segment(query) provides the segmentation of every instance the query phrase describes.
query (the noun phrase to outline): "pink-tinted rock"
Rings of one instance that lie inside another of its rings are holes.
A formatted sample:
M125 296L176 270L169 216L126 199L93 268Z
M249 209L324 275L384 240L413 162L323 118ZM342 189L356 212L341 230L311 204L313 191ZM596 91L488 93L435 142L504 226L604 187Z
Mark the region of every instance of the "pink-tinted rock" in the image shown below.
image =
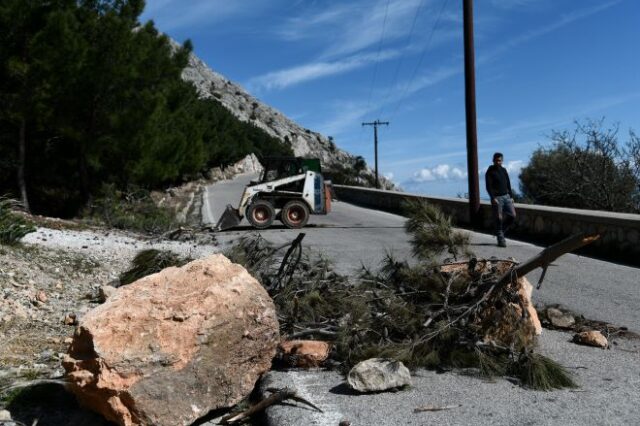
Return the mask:
M242 266L232 263L222 255L214 255L190 263L180 268L172 267L120 288L102 305L87 313L81 321L64 363L72 389L82 403L121 425L153 425L162 426L187 425L213 409L232 406L250 393L260 375L269 369L279 340L278 323L273 302L263 288Z
M288 340L280 343L278 349L283 360L292 367L309 368L319 367L328 357L331 347L329 342L309 340Z
M578 333L574 336L574 342L585 345L598 347L603 348L608 348L608 341L606 337L599 331L595 330L591 330Z

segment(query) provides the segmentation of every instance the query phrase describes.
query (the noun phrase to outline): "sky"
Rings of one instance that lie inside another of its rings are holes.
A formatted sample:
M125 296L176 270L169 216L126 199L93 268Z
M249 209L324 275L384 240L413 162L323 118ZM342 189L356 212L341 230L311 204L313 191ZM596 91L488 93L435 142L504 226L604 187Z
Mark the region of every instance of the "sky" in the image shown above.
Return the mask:
M379 171L408 192L453 197L467 193L463 31L462 26L462 0L149 0L141 21L153 20L158 28L178 41L192 40L195 53L212 68L303 126L333 138L338 146L355 155L362 155L371 167L374 163L373 129L361 122L387 121L391 124L379 127ZM620 124L621 143L626 141L629 129L640 130L640 0L476 0L474 4L478 145L479 166L481 173L490 165L493 152L502 152L515 190L519 188L517 176L536 148L551 146L549 136L553 130L573 130L575 120L604 119L607 125ZM481 196L486 197L481 179Z

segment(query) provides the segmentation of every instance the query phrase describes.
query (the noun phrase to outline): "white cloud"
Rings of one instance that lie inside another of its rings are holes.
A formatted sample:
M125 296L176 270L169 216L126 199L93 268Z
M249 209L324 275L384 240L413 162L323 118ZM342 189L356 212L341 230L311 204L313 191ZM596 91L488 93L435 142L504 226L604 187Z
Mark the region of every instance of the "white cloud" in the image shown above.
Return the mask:
M549 24L523 33L502 44L495 47L479 55L477 59L477 64L487 63L506 52L520 45L564 27L576 21L586 18L611 7L623 0L613 0L595 6L574 11ZM398 102L407 97L426 88L433 86L463 72L463 67L461 66L462 58L456 58L457 62L447 66L442 66L436 69L432 69L427 71L411 82L397 85L401 89L394 96L390 97L390 102Z
M424 168L414 173L409 182L412 183L420 183L436 181L453 181L466 179L468 175L467 171L463 167L451 165L446 163L444 164L439 164L434 167L428 168ZM511 176L519 176L522 168L526 166L526 163L522 160L512 160L503 165ZM478 175L483 175L486 168L481 168Z
M264 89L268 90L275 89L281 89L309 81L329 76L345 73L365 66L376 61L378 59L382 61L390 59L399 55L401 51L387 50L380 53L380 55L374 54L360 54L335 61L325 61L313 62L289 68L271 72L251 79L247 85L251 90L256 90Z
M363 103L347 101L343 101L334 105L333 109L335 112L331 118L324 122L318 124L314 127L319 129L321 133L329 135L340 135L345 129L352 128L355 126L360 126L360 122L363 117L374 109L372 106L367 106Z
M411 183L420 183L439 180L459 180L467 177L467 172L459 167L446 164L440 164L431 168L424 168L414 173L413 177L411 179Z
M333 58L354 53L378 45L384 28L384 42L391 42L405 36L418 8L425 0L390 0L379 0L372 5L370 1L360 0L332 6L329 10L324 3L315 8L308 7L303 9L299 16L289 19L277 32L283 39L293 41L306 39L311 40L315 39L326 43L321 58ZM433 4L433 0L428 1Z
M510 175L515 176L519 176L521 171L526 165L524 161L522 160L515 160L513 161L508 161L506 165L504 166Z
M267 4L262 0L252 0L250 6L244 2L237 1L215 0L190 0L186 2L182 0L147 0L147 5L143 14L143 19L152 19L157 23L159 28L165 32L182 28L205 24L211 24L238 15L245 15L255 13L259 13L262 11L261 4Z
M487 61L519 45L530 41L564 27L576 21L586 18L609 8L617 4L623 0L613 0L609 2L597 4L596 6L576 10L568 14L562 16L557 20L549 24L526 32L518 36L511 38L506 42L496 47L483 55L479 56L478 61L480 63Z
M502 9L512 9L517 8L519 9L526 6L533 4L540 3L540 0L491 0L491 4L495 7Z

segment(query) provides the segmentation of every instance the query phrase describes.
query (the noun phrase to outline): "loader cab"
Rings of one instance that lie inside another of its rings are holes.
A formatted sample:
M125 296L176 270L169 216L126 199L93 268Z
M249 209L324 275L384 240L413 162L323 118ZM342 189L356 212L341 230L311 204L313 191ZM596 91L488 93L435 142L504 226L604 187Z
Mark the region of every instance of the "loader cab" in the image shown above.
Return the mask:
M257 183L266 183L285 178L302 174L311 171L319 173L321 172L320 159L307 159L299 157L265 157L263 160L263 171Z

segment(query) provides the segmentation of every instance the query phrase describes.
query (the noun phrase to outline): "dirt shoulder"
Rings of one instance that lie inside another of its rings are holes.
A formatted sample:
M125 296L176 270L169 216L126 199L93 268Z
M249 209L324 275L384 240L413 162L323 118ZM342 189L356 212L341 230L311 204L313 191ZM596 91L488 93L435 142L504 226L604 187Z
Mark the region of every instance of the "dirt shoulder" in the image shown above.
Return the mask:
M113 283L123 271L127 270L130 262L138 251L151 248L162 250L170 250L182 255L197 258L219 251L212 237L188 235L187 241L158 240L136 234L96 228L89 229L71 224L63 224L54 228L39 227L37 231L26 236L18 246L0 246L0 342L0 386L18 378L53 377L62 375L60 361L73 334L76 321L99 303L98 298L100 287Z

